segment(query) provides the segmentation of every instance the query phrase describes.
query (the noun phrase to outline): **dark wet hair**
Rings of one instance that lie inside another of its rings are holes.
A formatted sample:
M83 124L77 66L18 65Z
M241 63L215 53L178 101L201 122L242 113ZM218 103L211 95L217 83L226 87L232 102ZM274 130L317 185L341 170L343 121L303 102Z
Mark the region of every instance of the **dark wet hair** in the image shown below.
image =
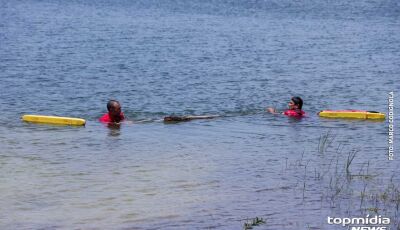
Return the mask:
M296 104L294 105L298 105L298 108L301 109L302 109L303 101L300 97L292 97L291 100Z
M121 104L116 100L109 100L107 104L107 108L109 112L113 106L114 103Z

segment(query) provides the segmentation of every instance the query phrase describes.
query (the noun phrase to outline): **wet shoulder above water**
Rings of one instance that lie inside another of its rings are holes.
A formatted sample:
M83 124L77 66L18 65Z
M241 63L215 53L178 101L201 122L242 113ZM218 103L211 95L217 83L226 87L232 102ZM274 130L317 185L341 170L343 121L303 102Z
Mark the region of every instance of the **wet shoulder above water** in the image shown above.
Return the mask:
M77 1L0 1L0 149L0 229L69 229L73 228L142 229L240 229L248 218L261 217L268 222L259 229L301 229L305 226L316 229L337 228L326 225L326 216L364 216L372 210L399 220L390 205L398 202L393 198L400 179L394 174L400 163L387 160L387 144L388 121L336 120L319 118L317 114L322 109L351 109L372 110L388 113L388 92L399 92L399 3L395 1L337 1L333 2L307 1ZM20 120L22 114L56 115L85 118L87 122L86 127L63 127L25 123ZM98 118L107 112L106 104L109 99L119 99L125 114L133 123L111 128L99 123ZM273 107L284 111L292 95L303 97L306 117L299 120L266 113L264 108ZM164 116L203 115L221 115L215 119L166 124L161 121ZM370 198L381 196L385 191L393 196L375 205ZM346 167L354 154L354 160ZM381 192L379 184L385 184Z

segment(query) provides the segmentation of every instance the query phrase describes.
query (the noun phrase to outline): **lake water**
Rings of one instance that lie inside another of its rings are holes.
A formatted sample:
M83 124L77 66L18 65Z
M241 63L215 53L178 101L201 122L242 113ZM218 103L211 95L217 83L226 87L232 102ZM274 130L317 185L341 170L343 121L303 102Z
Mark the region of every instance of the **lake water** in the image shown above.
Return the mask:
M327 223L327 217L365 217L366 213L391 217L393 229L399 229L399 210L394 197L378 204L370 199L360 200L360 193L367 190L368 198L399 185L399 132L395 132L395 161L388 161L388 121L379 122L321 119L316 113L323 109L358 109L388 112L389 91L395 92L395 118L399 115L400 69L400 3L394 0L328 1L250 0L229 1L195 0L137 1L120 0L114 1L0 0L0 229L243 229L243 225L249 218L260 217L267 221L254 229L345 229ZM86 118L86 127L63 127L23 123L19 117L24 114L57 115ZM120 100L125 115L135 124L124 124L120 129L110 128L96 121L106 110L106 102L111 98ZM307 117L298 121L265 113L265 107L286 108L291 96L302 96ZM219 114L220 118L165 125L160 119L170 114L181 115ZM352 174L365 175L349 181L343 178L344 162L353 149L358 151L350 168ZM331 194L338 188L346 188L346 193ZM370 181L365 173L374 175ZM335 178L343 179L334 185Z

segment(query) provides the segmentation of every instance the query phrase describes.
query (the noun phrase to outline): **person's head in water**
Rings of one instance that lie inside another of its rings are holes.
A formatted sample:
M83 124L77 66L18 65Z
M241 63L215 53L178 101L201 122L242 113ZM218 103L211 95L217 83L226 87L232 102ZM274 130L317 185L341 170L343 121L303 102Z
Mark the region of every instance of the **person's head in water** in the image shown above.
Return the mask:
M111 100L107 103L107 107L110 119L114 122L121 122L119 121L123 120L123 116L121 112L121 106L119 102L115 100Z
M289 109L294 110L298 109L300 110L302 109L303 101L300 97L292 97L291 100L288 105L289 107Z

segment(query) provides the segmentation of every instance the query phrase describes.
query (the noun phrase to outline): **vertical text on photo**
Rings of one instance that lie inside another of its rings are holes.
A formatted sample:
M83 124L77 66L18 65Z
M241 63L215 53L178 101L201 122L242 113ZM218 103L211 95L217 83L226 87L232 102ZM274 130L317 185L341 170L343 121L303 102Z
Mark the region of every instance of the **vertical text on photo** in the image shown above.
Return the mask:
M389 94L388 101L388 123L389 121L388 130L388 158L389 160L393 160L394 158L394 116L394 92L390 92Z

